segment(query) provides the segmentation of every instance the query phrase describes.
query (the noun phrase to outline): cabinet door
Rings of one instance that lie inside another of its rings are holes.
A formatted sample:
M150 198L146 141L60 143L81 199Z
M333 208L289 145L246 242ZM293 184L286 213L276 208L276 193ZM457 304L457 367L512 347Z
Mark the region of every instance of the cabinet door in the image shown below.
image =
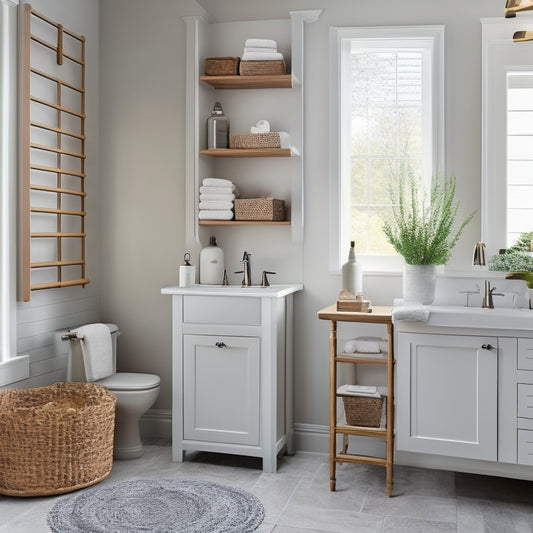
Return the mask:
M398 333L397 353L397 446L399 450L487 460L497 460L497 340L489 337Z
M258 338L199 335L183 335L183 402L184 438L213 442L254 445L259 445L260 415L259 411L260 379L260 354Z

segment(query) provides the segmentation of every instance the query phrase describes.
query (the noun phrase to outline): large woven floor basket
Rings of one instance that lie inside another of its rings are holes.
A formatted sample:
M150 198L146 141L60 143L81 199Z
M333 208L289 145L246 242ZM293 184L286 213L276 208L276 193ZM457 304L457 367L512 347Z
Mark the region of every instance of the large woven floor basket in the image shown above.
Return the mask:
M108 476L112 468L115 409L116 398L103 386L90 383L57 383L49 386L27 389L10 389L0 392L0 494L15 496L39 496L66 493L97 483Z

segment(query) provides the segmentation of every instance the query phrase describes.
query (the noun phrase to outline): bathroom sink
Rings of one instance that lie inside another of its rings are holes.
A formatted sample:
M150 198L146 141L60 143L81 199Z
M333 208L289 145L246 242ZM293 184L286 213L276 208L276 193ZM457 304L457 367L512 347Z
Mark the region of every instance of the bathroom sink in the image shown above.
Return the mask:
M460 306L429 306L430 313L427 322L428 325L436 326L497 329L512 330L533 330L533 310L517 308L502 308L488 309Z

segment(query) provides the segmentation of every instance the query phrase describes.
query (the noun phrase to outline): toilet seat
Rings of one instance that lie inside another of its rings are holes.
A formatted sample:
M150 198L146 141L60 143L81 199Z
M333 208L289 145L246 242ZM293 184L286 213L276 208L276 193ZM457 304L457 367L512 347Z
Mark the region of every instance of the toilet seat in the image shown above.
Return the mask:
M137 373L119 372L96 382L112 390L124 390L137 391L153 389L160 385L160 377L153 374Z

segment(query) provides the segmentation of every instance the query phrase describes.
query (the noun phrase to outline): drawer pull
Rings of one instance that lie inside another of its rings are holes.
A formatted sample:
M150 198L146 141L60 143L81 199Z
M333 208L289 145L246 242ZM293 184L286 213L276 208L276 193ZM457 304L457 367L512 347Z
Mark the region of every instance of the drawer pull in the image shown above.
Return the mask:
M227 346L224 342L220 342L220 341L215 343L215 346L219 348L226 348Z
M495 349L493 348L495 347L490 344L483 344L481 348L484 349L490 350Z

